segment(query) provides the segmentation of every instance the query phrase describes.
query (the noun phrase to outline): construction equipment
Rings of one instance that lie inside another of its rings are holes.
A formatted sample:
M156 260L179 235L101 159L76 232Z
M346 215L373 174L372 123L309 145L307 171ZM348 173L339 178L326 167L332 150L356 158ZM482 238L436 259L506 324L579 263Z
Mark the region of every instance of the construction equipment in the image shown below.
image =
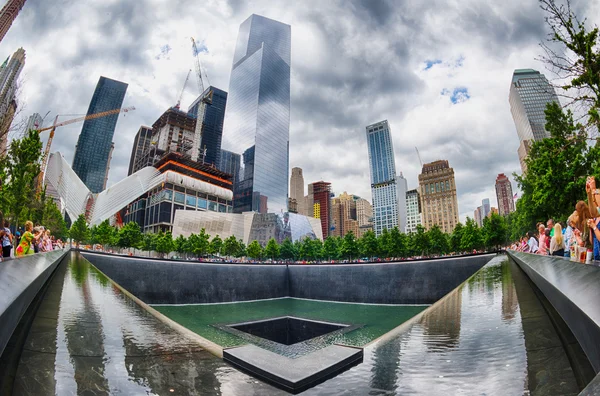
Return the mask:
M46 145L38 178L37 190L38 194L42 191L44 176L52 142L56 128L59 127L75 123L99 118L114 114L125 113L135 110L135 107L131 106L132 107L120 108L111 110L92 114L68 120L58 123L58 117L61 115L56 115L53 125L49 127L38 129L37 132L39 133L50 130L50 135Z
M420 154L418 149L415 145L415 149L417 153L418 157L418 158L420 162L421 167L423 166L423 162L422 162Z
M211 88L205 93L204 83L202 75L202 69L199 56L198 57L199 51L196 42L193 37L191 37L193 53L195 60L195 66L196 70L198 87L200 95L203 95L198 106L193 146L191 152L192 160L204 162L206 151L201 149L202 143L202 134L204 123L204 117L206 110L206 106L212 104L213 91ZM205 73L206 82L209 88L210 86L206 72Z
M185 81L180 94L178 97L177 103L176 103L175 107L178 111L180 108L180 106L182 98L185 88L186 87L192 70L190 68L186 77Z

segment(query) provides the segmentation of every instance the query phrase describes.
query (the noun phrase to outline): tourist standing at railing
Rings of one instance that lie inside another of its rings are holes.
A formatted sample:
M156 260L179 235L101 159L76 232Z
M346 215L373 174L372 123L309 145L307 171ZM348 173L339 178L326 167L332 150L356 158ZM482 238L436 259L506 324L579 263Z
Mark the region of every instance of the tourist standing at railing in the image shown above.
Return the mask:
M600 260L600 230L598 230L599 225L600 221L600 218L596 217L588 220L588 225L591 231L592 244L593 252L593 260Z
M529 239L528 242L528 252L531 253L537 253L539 247L537 239L535 237L534 233L530 231L528 234Z
M13 236L10 230L9 225L9 223L6 219L4 222L4 229L3 227L4 234L2 238L2 257L7 258L11 257L11 252L13 245Z
M562 228L560 224L556 224L553 230L554 234L551 239L550 246L550 255L564 257L565 247L564 240L562 232Z
M538 228L539 233L538 242L538 247L537 254L543 255L547 255L548 250L547 245L548 247L548 238L546 234L545 226L541 223Z
M588 205L583 201L579 201L576 205L577 218L576 221L576 227L579 232L576 236L578 236L579 245L591 249L592 247L592 242L590 232L590 228L588 224L588 220L593 218L590 213Z
M573 232L575 225L573 219L575 215L576 217L576 212L569 217L566 224L567 224L564 234L565 252L565 257L570 257L571 253L571 246L576 244L576 239Z
M25 230L21 238L21 240L14 254L18 257L35 254L35 251L33 245L37 243L37 239L32 232L33 230L33 224L30 220L25 223Z

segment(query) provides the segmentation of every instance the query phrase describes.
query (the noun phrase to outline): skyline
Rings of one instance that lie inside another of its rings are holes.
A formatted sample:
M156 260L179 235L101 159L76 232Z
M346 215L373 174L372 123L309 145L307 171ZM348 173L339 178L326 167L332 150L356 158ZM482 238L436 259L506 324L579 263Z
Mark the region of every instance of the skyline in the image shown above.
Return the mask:
M371 3L372 8L364 8L359 1L342 10L339 3L309 7L288 6L263 3L220 5L199 10L175 6L158 16L152 15L152 0L135 9L125 4L101 6L92 1L58 7L29 0L0 45L0 54L7 56L23 45L29 57L24 72L23 98L28 105L18 117L52 111L46 122L58 114L84 114L100 74L131 84L123 106L136 106L137 111L120 118L115 133L116 144L108 185L113 184L126 176L133 139L140 126L153 123L169 106L173 106L193 60L188 36L195 36L209 51L201 56L212 86L227 87L238 27L253 12L292 25L293 35L290 143L290 167L302 167L306 182L329 180L337 196L344 190L371 200L364 126L388 118L392 130L397 166L408 180L408 189L416 188L420 165L414 147L418 147L424 162L447 158L455 169L461 222L484 197L495 197L494 182L498 173L519 172L518 143L508 101L510 79L515 68L533 68L553 78L535 58L541 52L537 44L545 38L546 29L536 1L508 4L501 10L492 10L489 6L466 1L458 12L446 4L408 5L400 18L386 2ZM81 124L57 130L52 151L60 151L71 163ZM598 4L574 1L576 12L595 20L600 11ZM197 95L194 84L188 84L181 106L185 109ZM457 25L453 23L476 13L487 16ZM436 23L443 15L446 21L440 29ZM339 20L326 19L329 14L339 15ZM57 39L66 44L54 49ZM490 147L496 156L489 158Z

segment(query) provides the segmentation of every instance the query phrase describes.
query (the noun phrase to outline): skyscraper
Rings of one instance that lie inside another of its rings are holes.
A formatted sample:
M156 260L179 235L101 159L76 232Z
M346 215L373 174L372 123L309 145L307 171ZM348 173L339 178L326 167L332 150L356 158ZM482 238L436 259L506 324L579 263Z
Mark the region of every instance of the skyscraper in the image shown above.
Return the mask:
M8 0L4 7L0 11L0 40L1 42L11 26L13 22L24 5L26 0Z
M202 110L203 120L197 120L196 127L196 132L200 131L200 138L197 143L199 148L192 148L192 161L203 160L205 164L212 164L216 166L220 164L221 147L224 121L227 99L227 92L211 86L192 103L188 109L188 114L194 118L197 118L200 105L204 104ZM208 103L202 103L202 98L209 97ZM197 154L199 156L194 158ZM205 153L202 159L203 153Z
M152 128L147 126L141 126L138 131L135 137L132 149L128 171L128 175L134 173L143 167L140 160L146 151L150 150L150 145L152 138Z
M488 216L490 212L491 208L490 202L489 198L486 198L482 200L482 219Z
M305 205L304 192L304 181L302 169L298 167L293 167L290 179L290 199L296 201L298 213L306 216L310 215L306 211Z
M421 207L419 199L419 194L417 189L407 191L406 196L407 217L405 231L407 233L413 233L417 231L417 226L422 224L421 213Z
M439 160L431 163L424 164L419 178L419 182L421 205L423 216L423 225L428 231L435 223L439 226L441 230L447 233L451 233L458 222L459 216L456 187L453 168L449 167L448 160Z
M313 205L313 217L321 219L321 226L324 239L329 235L331 210L331 192L330 187L331 183L322 181L309 184L309 195L311 191L314 198Z
M36 113L35 113L30 116L29 116L27 124L25 128L24 132L26 132L30 130L35 130L39 129L43 127L43 120L40 114Z
M25 49L20 48L0 66L0 155L5 153L8 141L8 133L17 107L16 94L19 76L25 64Z
M233 176L232 180L234 185L239 181L241 174L241 155L225 150L221 150L220 163L218 169Z
M289 165L290 76L291 52L291 26L257 15L252 15L240 25L231 74L223 138L223 149L243 155L243 176L234 187L234 212L257 211L279 212L287 210Z
M399 191L397 183L395 161L389 123L385 120L366 127L370 168L374 218L374 230L376 235L380 235L383 229L391 229L400 225L399 216ZM407 188L404 185L404 194ZM405 196L401 199L405 201Z
M545 127L546 120L544 111L548 103L553 102L560 103L553 86L548 81L545 76L538 71L531 69L516 69L513 74L509 96L509 100L511 111L515 124L520 143L520 147L518 152L523 172L525 172L523 160L528 155L529 149L529 144L525 141L538 141L550 136Z
M102 191L107 177L108 162L111 153L112 141L119 113L85 121L77 143L73 163L73 170L89 189L93 193L98 193ZM95 90L87 112L88 115L115 109L121 108L128 84L101 76Z
M363 198L359 198L356 202L357 220L359 229L357 237L361 237L365 232L373 230L373 226L372 222L373 216L373 208L370 202Z
M505 216L514 211L515 209L513 197L512 186L509 178L505 174L501 173L502 174L498 174L495 184L496 193L498 205L499 214Z
M359 225L357 217L357 203L361 198L357 196L348 194L346 192L331 200L331 218L330 235L342 237L351 231L355 236L359 236Z

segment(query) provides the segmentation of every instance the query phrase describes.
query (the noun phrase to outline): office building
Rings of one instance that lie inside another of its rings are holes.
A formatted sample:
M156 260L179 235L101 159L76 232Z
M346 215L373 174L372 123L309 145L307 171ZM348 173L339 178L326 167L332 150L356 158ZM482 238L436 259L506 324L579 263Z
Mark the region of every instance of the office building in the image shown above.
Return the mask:
M240 180L241 172L241 155L225 150L221 150L220 163L218 169L233 176L232 182L233 180L234 185Z
M119 114L114 114L84 121L75 151L72 169L89 189L93 193L99 193L104 189L107 173L109 159L111 152L112 142ZM88 109L87 115L121 108L128 84L101 76L98 82Z
M396 176L397 193L398 205L398 227L401 232L405 232L406 227L407 211L406 195L408 190L407 180L403 176L401 172L400 175Z
M208 164L219 166L220 162L221 148L224 121L227 99L227 92L212 86L210 86L194 101L188 109L188 114L197 120L200 115L200 119L196 124L193 145L191 155L192 160L198 161Z
M441 230L447 233L451 233L459 220L459 214L454 173L447 160L440 160L430 163L424 164L419 179L419 190L423 219L423 225L428 231L435 223L439 226Z
M320 219L323 238L326 238L329 234L330 224L331 192L330 187L331 183L322 181L309 184L309 195L312 195L313 199L312 210L312 216L307 216Z
M375 234L380 235L383 229L390 229L400 226L399 194L403 188L406 193L406 186L398 187L396 173L395 160L390 128L387 120L385 120L366 127L366 131L368 147L372 194L373 202L373 221ZM403 206L405 207L405 197L401 197Z
M544 112L548 103L553 102L559 103L554 87L549 82L545 76L538 71L531 69L516 69L513 74L509 96L509 100L511 111L521 146L518 151L520 161L524 173L523 162L529 151L527 145L522 142L526 141L538 141L550 136L545 128L546 120Z
M288 212L293 213L298 213L298 204L297 200L292 198L288 198Z
M135 137L132 149L129 165L128 172L128 176L140 169L141 159L144 155L150 148L151 143L152 139L152 128L147 126L141 126L138 131Z
M481 205L474 210L474 220L477 225L477 226L481 228L483 223L483 209Z
M0 11L0 43L10 28L13 22L24 5L26 0L8 0L4 7Z
M303 172L301 168L297 167L293 167L290 179L290 200L295 200L297 205L297 213L307 216L309 215L307 212L305 207L304 182Z
M234 185L234 212L256 211L262 213L266 211L278 213L287 212L289 173L290 76L291 52L291 26L257 15L253 15L241 24L235 49L228 96L222 148L242 156L243 177Z
M406 192L406 205L407 211L405 233L413 233L417 231L417 226L422 225L421 204L420 206L419 194L417 189L413 189Z
M17 107L16 95L18 84L18 79L23 69L25 62L25 49L20 48L0 66L0 154L5 154L8 143L8 135Z
M359 198L356 202L356 206L358 226L358 230L357 237L361 237L365 232L373 230L373 210L372 206L370 202L363 198Z
M357 208L357 203L361 198L357 196L348 194L346 192L331 200L331 220L330 235L342 237L351 231L356 237L359 233L359 226Z
M488 216L490 212L490 209L491 207L489 198L486 198L482 200L482 218L484 218Z
M37 130L42 128L43 126L43 120L40 114L36 113L35 113L30 116L29 117L26 126L24 130L25 133L29 131L30 130Z
M495 184L496 194L498 205L498 211L500 215L505 216L511 213L515 210L512 187L510 180L505 174L502 173L497 176Z

